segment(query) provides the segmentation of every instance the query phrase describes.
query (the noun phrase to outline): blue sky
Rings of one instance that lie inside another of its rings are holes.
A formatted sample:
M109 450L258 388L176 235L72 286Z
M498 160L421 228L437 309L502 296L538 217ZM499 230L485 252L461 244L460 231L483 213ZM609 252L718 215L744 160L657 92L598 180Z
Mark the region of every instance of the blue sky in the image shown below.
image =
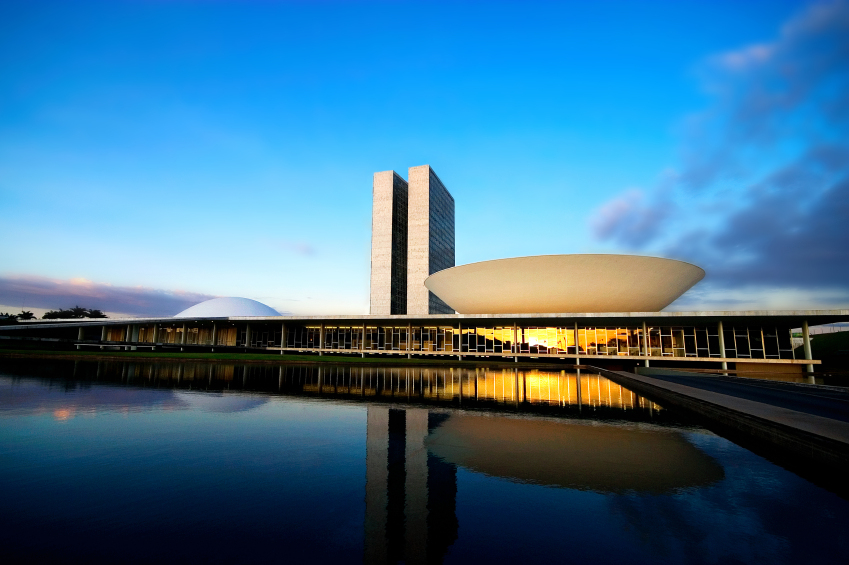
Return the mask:
M84 306L139 315L169 315L207 296L246 296L293 314L367 313L372 172L431 164L456 198L457 264L503 257L554 253L625 252L676 257L703 265L709 277L674 305L677 309L849 307L849 112L847 78L849 11L845 2L766 2L382 3L336 2L0 2L0 271L0 303L9 309Z

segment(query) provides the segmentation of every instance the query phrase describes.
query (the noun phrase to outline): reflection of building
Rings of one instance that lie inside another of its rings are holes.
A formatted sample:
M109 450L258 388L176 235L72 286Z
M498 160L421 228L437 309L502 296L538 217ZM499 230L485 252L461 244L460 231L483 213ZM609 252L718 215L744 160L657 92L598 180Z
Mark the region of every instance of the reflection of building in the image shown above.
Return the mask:
M485 417L474 412L455 413L428 437L427 446L430 452L462 468L490 476L501 477L516 481L607 493L668 494L684 488L704 486L722 480L724 473L721 466L689 441L678 430L655 426L631 427L568 420ZM610 461L628 461L628 473Z
M443 462L429 453L424 443L430 430L440 424L439 416L420 409L401 410L369 405L367 419L367 459L365 537L364 562L369 563L392 563L402 561L409 563L441 562L447 549L457 537L457 521L455 513L456 485L456 470L454 466Z

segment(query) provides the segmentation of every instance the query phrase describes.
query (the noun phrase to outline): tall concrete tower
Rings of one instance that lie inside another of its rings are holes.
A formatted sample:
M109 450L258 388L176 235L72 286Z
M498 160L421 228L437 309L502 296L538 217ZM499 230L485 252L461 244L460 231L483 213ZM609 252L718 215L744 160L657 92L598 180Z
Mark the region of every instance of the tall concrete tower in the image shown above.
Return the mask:
M455 204L453 198L439 178L429 165L409 168L408 179L407 280L407 298L406 313L413 315L442 314L453 314L454 310L425 287L424 282L427 277L438 271L455 266Z
M370 296L370 313L374 315L386 315L405 314L407 309L408 197L408 183L392 170L373 174L373 206Z

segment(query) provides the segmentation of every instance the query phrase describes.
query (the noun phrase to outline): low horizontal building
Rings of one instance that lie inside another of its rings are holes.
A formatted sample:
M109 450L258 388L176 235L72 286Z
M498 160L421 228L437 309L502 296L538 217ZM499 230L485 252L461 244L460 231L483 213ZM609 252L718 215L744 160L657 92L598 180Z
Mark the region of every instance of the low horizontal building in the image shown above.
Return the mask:
M773 372L810 372L819 361L811 358L808 334L808 326L849 321L849 310L805 311L682 312L626 312L555 314L487 314L355 316L277 316L71 320L45 320L0 327L0 341L37 342L78 348L243 351L271 353L300 353L421 357L451 357L462 359L542 360L624 366L659 364L667 366L756 370L765 368ZM794 349L792 328L802 328L804 348Z

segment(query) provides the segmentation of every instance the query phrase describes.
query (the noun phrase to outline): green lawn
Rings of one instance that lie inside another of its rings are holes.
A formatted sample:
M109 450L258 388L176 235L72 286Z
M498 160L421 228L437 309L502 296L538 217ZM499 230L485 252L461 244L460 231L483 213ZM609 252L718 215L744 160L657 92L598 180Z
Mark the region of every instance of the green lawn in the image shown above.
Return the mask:
M840 332L819 334L811 337L811 342L812 358L819 359L830 358L840 353L849 351L849 331L844 331ZM795 349L796 358L804 358L804 351L803 346Z

